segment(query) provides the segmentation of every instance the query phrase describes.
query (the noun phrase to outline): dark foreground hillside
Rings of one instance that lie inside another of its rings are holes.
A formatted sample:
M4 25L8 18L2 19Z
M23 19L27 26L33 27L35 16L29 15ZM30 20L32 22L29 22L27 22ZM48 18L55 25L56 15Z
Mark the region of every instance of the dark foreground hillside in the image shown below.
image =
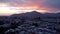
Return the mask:
M54 21L49 22L51 21L47 22L49 21L44 21L42 18L46 17L45 18L45 20L48 20L47 19L47 18L52 20L53 18L55 20L60 18L56 18L56 14L52 14L55 16L53 16L50 14L46 14L44 15L37 12L30 12L30 13L16 14L9 16L0 16L0 34L60 34L60 22L58 21L59 22L56 21L52 22ZM49 15L51 16L48 16ZM58 17L59 17L59 16L58 15ZM51 18L50 19L50 17L51 17Z

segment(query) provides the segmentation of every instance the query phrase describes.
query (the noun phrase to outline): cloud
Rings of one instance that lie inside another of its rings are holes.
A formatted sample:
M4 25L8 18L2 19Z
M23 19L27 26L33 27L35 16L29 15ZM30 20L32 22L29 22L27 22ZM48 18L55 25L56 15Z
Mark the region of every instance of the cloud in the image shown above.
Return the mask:
M9 2L12 0L0 0L0 3L4 3Z
M60 0L45 0L43 3L44 5L51 9L58 10L60 10Z
M41 0L0 0L0 3L11 3L12 5L15 4L26 5L31 4L29 5L33 5L41 2Z
M18 6L16 5L21 6L37 6L38 8L37 7L38 11L40 9L51 10L55 10L53 11L58 10L60 10L60 0L0 0L0 3L7 3L12 6Z

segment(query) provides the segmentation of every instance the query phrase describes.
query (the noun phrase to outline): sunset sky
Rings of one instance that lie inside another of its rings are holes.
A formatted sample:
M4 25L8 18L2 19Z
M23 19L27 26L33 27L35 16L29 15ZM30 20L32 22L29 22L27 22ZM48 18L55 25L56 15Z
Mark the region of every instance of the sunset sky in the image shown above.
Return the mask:
M60 12L60 0L0 0L0 15L7 15L16 14L23 13L30 12L34 10L35 10L42 13L55 13Z

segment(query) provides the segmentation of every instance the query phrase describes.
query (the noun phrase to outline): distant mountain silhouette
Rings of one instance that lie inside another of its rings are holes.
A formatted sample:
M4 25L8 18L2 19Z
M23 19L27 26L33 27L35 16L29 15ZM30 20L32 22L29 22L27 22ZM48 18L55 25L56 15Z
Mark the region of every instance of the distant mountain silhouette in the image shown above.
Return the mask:
M14 14L10 16L17 17L15 16L19 17L23 17L21 16L26 17L33 18L40 17L42 14L36 11L31 11L33 12L29 12L20 14Z
M51 18L49 17L56 18L60 18L60 13L47 13L43 14L36 11L31 11L33 12L29 12L20 14L14 14L10 16L13 17L23 17L34 18L38 17L45 18Z

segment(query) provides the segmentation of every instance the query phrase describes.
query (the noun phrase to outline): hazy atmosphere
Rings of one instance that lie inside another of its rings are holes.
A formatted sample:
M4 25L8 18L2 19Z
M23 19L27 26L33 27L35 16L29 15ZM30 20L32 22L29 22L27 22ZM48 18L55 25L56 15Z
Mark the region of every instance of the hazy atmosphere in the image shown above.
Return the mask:
M0 15L7 15L16 14L28 12L35 10L42 13L55 13L60 12L60 0L0 0Z

